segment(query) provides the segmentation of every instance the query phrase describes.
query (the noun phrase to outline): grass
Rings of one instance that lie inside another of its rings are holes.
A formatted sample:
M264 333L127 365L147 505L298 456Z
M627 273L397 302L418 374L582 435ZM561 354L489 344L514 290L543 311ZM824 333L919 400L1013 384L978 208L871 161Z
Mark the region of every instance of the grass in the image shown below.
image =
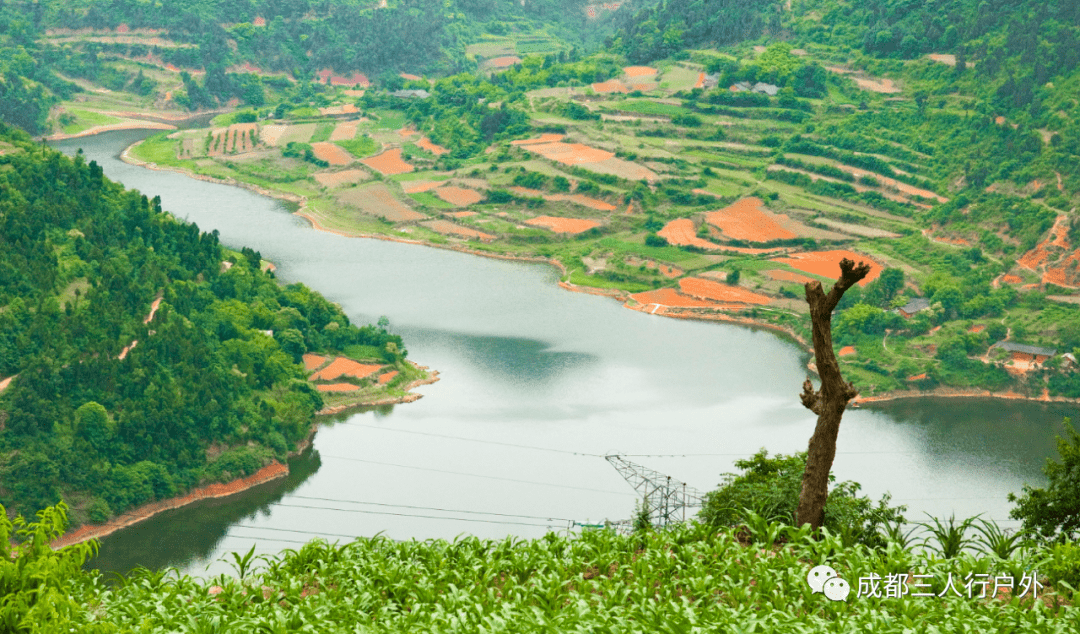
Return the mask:
M421 192L408 195L418 203L424 206L439 209L454 209L455 206L447 202L428 192Z
M382 361L382 350L376 346L354 344L346 347L342 352L347 357L358 361L377 360Z
M119 123L121 119L93 111L68 107L66 111L75 117L76 121L68 125L63 128L64 133L69 134L77 133L96 126L109 125Z
M328 141L336 125L336 122L321 122L311 136L310 143L323 142Z
M132 150L132 154L140 160L161 165L179 165L192 163L189 161L182 161L176 157L180 141L168 138L168 132L162 132L146 139Z
M689 114L692 112L682 107L673 105L644 99L638 100L627 99L629 100L608 102L604 104L614 109L642 114L669 116L675 116Z
M379 145L369 136L362 134L353 139L334 142L341 147L358 158L362 158L373 155L379 150Z

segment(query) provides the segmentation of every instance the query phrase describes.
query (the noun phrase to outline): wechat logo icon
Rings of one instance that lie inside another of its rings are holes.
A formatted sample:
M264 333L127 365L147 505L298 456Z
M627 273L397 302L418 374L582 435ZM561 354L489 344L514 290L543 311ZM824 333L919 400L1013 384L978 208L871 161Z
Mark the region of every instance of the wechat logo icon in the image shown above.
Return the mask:
M850 586L848 582L838 577L836 572L831 566L821 565L813 568L808 572L807 581L813 593L822 593L832 601L846 601L850 591Z

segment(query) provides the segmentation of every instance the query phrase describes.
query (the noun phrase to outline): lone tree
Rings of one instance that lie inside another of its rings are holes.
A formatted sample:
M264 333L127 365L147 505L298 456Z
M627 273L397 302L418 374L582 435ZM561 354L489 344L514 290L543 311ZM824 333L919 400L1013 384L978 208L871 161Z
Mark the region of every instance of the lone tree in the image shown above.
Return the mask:
M816 365L821 379L821 389L815 392L809 378L804 382L801 397L802 404L819 416L815 430L809 442L808 454L796 514L796 525L810 524L815 530L822 526L828 491L828 478L835 455L840 422L847 403L858 394L853 384L844 381L832 346L831 323L832 312L846 291L867 276L871 266L861 262L857 265L845 258L840 261L841 275L827 296L823 291L821 283L816 280L805 284L805 295L810 308Z

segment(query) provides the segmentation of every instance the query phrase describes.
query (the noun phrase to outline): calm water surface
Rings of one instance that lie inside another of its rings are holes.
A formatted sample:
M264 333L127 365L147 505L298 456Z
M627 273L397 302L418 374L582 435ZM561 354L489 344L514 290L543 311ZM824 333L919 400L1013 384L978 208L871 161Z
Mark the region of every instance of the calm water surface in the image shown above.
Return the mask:
M69 155L81 147L111 178L151 196L160 195L166 209L220 235L229 247L251 246L276 263L280 280L305 283L340 304L355 323L371 322L384 314L406 341L410 359L441 371L442 381L416 390L425 397L414 403L336 416L319 430L311 453L294 461L290 477L234 497L179 509L104 539L96 565L105 571L174 566L193 574L217 574L230 568L217 560L232 551L279 552L321 535L333 541L380 533L396 539L453 538L460 534L533 537L577 523L630 517L634 504L633 490L601 456L616 453L703 490L713 489L735 461L763 447L773 453L805 450L816 419L798 400L808 357L796 346L771 333L733 326L668 319L626 310L613 300L561 290L551 267L494 260L439 249L374 240L345 238L316 231L278 202L241 189L197 181L178 174L134 167L117 160L122 149L147 133L126 131L57 143ZM1074 406L992 400L919 399L848 411L843 421L834 471L839 480L857 480L874 498L889 490L915 520L929 514L984 515L1010 526L1006 496L1027 482L1042 483L1041 466L1054 451L1053 435Z

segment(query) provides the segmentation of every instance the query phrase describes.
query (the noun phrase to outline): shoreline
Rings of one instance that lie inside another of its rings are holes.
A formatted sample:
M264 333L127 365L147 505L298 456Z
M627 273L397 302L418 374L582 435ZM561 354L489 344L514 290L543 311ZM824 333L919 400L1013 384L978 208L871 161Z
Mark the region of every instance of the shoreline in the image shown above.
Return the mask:
M330 407L325 407L314 415L318 416L325 416L335 414L355 408L410 403L420 399L424 395L410 392L414 388L435 383L441 379L440 374L437 370L432 370L427 366L422 366L410 360L405 360L415 368L428 374L426 378L417 379L405 385L402 389L407 393L401 396L389 397L373 401L364 401L339 405Z
M143 141L139 141L125 149L120 158L126 163L162 171L171 171L208 182L238 186L275 199L297 203L301 206L293 214L307 220L315 230L350 238L368 238L438 248L504 260L549 264L560 271L559 287L570 291L608 297L620 301L624 308L671 318L721 322L769 330L788 336L812 355L812 345L790 327L720 312L704 313L690 312L686 309L663 307L651 312L646 311L644 306L630 305L628 292L616 289L606 289L580 286L561 279L567 275L567 268L560 262L551 258L506 255L477 250L463 245L436 244L420 240L360 232L350 233L324 227L316 216L306 211L306 199L301 196L274 191L233 179L220 179L197 174L182 168L164 167L132 157L130 151ZM955 388L939 387L930 392L909 390L888 392L868 397L856 397L849 405L856 408L864 404L912 398L938 397L959 398L997 398L1038 402L1059 402L1080 403L1080 398L1056 397L1031 397L1011 392L999 393L973 388Z

